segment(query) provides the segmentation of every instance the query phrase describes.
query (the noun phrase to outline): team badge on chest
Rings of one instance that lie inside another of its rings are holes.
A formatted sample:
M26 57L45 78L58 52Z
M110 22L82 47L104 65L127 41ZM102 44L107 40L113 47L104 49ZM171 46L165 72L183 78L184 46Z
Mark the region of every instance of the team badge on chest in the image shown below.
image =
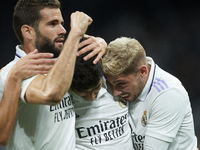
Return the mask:
M144 127L147 125L147 114L146 116L147 112L146 110L145 110L143 115L141 119L141 122Z
M119 98L119 104L122 108L126 108L127 106L127 101L120 97Z

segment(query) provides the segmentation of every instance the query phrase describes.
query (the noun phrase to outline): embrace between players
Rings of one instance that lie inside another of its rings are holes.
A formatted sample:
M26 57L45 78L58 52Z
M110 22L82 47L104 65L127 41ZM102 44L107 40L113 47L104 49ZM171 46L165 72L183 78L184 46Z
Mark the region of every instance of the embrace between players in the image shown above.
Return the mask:
M16 46L16 52L15 59L8 64L1 70L0 77L0 143L7 146L7 150L14 149L23 149L38 150L42 149L69 150L77 149L84 150L90 149L95 150L119 150L123 149L130 150L154 150L158 149L167 150L196 150L197 146L197 141L194 130L193 116L188 95L181 83L178 79L163 70L154 62L152 58L146 56L145 50L142 46L136 39L124 37L118 38L107 45L102 38L90 36L85 34L89 25L93 22L92 18L82 12L75 12L71 14L70 30L66 40L63 38L66 33L60 7L60 2L57 0L19 0L14 9L13 22L13 28L21 44Z

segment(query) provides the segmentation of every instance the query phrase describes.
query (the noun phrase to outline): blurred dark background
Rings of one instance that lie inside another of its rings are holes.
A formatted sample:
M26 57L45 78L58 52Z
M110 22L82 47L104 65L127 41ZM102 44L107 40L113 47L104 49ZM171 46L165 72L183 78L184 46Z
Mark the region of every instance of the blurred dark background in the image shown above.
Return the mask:
M196 135L200 135L200 64L199 60L200 56L200 6L199 1L195 0L186 1L178 0L159 0L155 1L141 0L60 0L62 7L62 12L65 23L65 27L68 32L70 28L69 23L71 13L77 10L84 12L93 18L93 24L88 28L87 34L104 38L107 43L108 43L118 37L125 36L135 38L140 41L146 51L147 55L152 57L157 64L162 68L180 79L188 92L190 97L193 110ZM1 0L0 3L1 8L0 11L1 18L0 27L0 67L2 67L14 58L15 52L15 46L19 43L12 28L12 17L14 5L16 4L17 0Z

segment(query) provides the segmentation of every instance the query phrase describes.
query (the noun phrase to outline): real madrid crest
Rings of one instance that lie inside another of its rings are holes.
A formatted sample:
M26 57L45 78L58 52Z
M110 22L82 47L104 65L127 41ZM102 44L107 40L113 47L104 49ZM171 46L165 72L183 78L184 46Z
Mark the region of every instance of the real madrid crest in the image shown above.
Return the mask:
M147 125L147 114L146 116L147 111L145 110L143 115L141 119L141 122L144 127Z
M120 97L119 98L119 104L122 108L126 108L127 106L127 101Z

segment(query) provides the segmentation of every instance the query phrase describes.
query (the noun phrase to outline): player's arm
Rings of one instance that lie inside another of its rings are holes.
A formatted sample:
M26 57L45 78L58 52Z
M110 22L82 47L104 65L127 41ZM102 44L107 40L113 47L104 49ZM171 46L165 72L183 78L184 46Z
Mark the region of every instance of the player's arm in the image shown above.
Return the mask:
M159 139L154 138L149 136L146 136L145 139L144 149L147 150L158 150L156 149L163 150L167 150L167 149L169 145L170 144L166 142ZM199 150L198 147L197 150ZM154 144L151 144L152 143Z
M84 41L79 44L79 49L83 47L84 47L84 48L77 52L77 56L78 56L86 52L90 51L92 52L88 54L88 55L84 57L85 62L86 61L91 58L97 54L98 54L96 59L95 59L93 63L96 64L102 57L106 52L107 44L104 39L100 38L101 37L96 37L90 36L85 34L84 37L88 39ZM85 46L86 45L88 46Z
M37 54L36 55L37 51L35 51L20 59L13 67L9 72L7 77L6 82L4 93L2 99L0 103L0 145L6 146L8 142L12 133L13 128L15 123L16 116L18 108L19 98L21 90L21 84L22 80L41 73L47 73L53 65L45 65L48 64L52 64L56 61L53 59L48 59L46 58L51 58L54 54L44 53Z
M85 33L87 29L88 25L90 25L92 21L90 17L85 14L81 12L76 12L71 15L71 29L68 35L68 37L64 44L62 51L59 56L59 57L56 62L52 68L47 74L48 75L40 75L35 78L29 85L25 93L25 99L28 103L43 104L50 104L54 105L60 102L62 99L64 95L68 90L71 84L71 83L73 76L76 57L78 49L78 45L80 40Z
M150 136L145 136L145 140L144 147L145 150L159 150L157 149L162 150L167 150L167 149L169 145L169 143L165 141L155 138L154 138Z
M153 103L152 101L152 106L150 118L148 121L148 123L145 134L144 147L144 149L152 147L156 150L160 150L161 147L162 149L163 150L167 150L169 144L174 141L172 140L175 138L183 119L184 118L187 107L187 98L181 94L180 95L180 91L173 89L163 92Z

